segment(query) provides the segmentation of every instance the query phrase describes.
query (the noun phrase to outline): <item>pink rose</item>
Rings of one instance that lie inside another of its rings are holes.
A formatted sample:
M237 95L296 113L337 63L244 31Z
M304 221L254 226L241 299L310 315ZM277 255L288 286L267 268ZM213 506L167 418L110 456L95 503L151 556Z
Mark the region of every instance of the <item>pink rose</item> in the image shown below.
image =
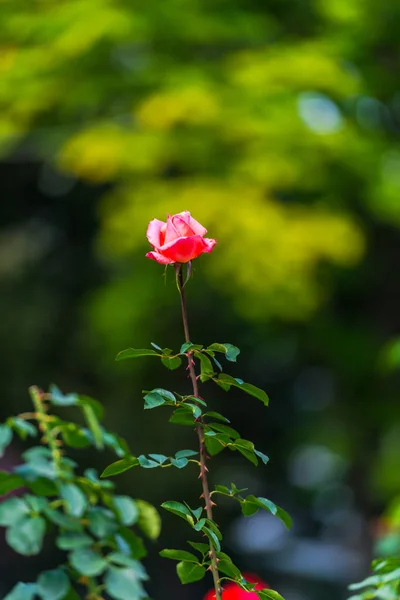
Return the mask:
M166 224L158 219L153 219L148 226L146 235L149 242L153 246L154 250L146 254L146 257L150 258L161 264L186 263L205 252L211 252L216 242L216 240L203 237L208 231L192 217L189 211L184 211L172 216L168 216Z
M224 586L224 590L222 594L222 600L260 600L255 592L247 592L238 585L232 582L230 582ZM248 582L256 584L255 589L260 590L270 587L264 583L259 577L249 574L244 574L244 576ZM215 591L210 590L205 596L204 600L215 600Z

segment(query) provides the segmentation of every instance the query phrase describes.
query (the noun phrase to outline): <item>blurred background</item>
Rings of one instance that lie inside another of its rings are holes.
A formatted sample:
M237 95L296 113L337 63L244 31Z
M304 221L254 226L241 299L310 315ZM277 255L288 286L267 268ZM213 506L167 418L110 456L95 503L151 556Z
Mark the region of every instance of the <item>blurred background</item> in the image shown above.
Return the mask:
M394 0L156 0L4 0L0 4L0 328L2 397L0 419L28 408L27 386L57 383L64 392L79 391L103 401L107 411L106 426L128 439L133 453L169 453L196 443L188 428L166 424L166 411L142 412L142 389L160 386L181 391L189 388L181 373L167 371L150 359L114 363L116 352L129 346L148 347L150 342L178 349L183 340L178 299L172 271L163 278L163 267L145 259L147 222L186 209L219 241L213 253L197 260L188 293L192 340L197 343L231 342L243 350L230 372L265 389L270 395L269 409L238 391L227 394L205 383L202 394L271 459L267 467L255 469L239 455L227 453L213 459L211 483L234 483L275 501L291 513L295 524L290 532L265 512L245 521L236 505L220 501L215 517L226 533L225 546L242 570L257 572L288 600L344 600L347 584L365 576L376 544L394 553L395 542L383 547L379 536L390 531L390 520L380 515L392 510L399 492L400 432L399 376L382 361L382 350L400 329L400 111L399 58L400 2ZM181 587L171 562L157 558L163 545L182 548L191 533L165 513L162 540L152 546L147 564L152 580L149 590L153 599L201 600L212 581ZM121 490L156 504L175 498L196 505L200 491L197 479L188 470L149 471L133 470L118 478ZM22 577L32 579L40 561L49 561L51 547L36 561L22 559L2 545L0 556L1 593ZM82 454L82 460L103 469L114 457ZM16 445L1 463L4 468L19 457Z

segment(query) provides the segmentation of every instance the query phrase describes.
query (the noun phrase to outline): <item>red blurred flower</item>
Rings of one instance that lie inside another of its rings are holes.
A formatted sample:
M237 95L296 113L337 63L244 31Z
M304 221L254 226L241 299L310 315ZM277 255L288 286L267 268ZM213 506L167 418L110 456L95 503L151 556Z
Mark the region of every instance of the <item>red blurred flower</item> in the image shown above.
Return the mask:
M222 596L222 600L260 600L255 592L248 592L244 590L238 585L230 582L224 586L224 590ZM255 589L260 590L268 588L269 586L263 582L260 578L254 575L250 574L245 574L243 575L248 582L256 584ZM215 600L215 590L210 590L203 599L206 600Z
M211 252L217 240L204 238L207 230L190 215L190 211L184 211L173 216L169 216L166 223L154 218L149 224L146 235L149 242L153 246L154 250L146 254L147 257L156 261L162 264L186 263L202 254Z

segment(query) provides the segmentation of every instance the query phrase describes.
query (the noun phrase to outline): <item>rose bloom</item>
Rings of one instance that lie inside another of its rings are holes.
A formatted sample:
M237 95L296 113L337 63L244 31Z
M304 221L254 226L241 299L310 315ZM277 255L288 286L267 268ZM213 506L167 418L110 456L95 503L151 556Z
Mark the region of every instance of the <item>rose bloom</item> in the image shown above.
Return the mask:
M244 590L238 585L234 583L230 582L224 586L224 590L222 596L222 600L260 600L255 592L248 592ZM256 584L255 589L260 590L270 587L264 583L259 577L249 574L244 574L245 579L249 582ZM206 595L203 600L215 600L215 591L211 589Z
M192 217L189 211L184 211L172 216L168 216L166 223L154 218L148 225L146 236L149 242L153 246L154 250L146 254L147 257L156 261L161 264L186 263L206 252L211 252L216 242L214 239L204 238L207 231L203 226Z

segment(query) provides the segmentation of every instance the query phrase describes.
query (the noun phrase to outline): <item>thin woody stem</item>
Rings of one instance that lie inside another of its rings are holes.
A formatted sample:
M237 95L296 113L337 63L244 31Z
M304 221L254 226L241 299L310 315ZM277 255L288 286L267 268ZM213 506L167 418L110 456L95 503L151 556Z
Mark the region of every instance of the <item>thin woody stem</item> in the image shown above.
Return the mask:
M211 495L210 494L207 476L205 439L202 426L199 423L196 428L199 441L200 471L200 479L201 479L206 511L208 519L213 520ZM176 265L177 281L180 294L183 324L186 343L190 341L186 301L184 289L183 270L181 265ZM219 576L216 552L210 540L210 549L211 569L213 577L216 596L215 597L216 600L222 600L222 588L219 580ZM194 363L189 349L188 356L188 363L189 375L192 383L194 396L199 397L198 383L194 367Z

